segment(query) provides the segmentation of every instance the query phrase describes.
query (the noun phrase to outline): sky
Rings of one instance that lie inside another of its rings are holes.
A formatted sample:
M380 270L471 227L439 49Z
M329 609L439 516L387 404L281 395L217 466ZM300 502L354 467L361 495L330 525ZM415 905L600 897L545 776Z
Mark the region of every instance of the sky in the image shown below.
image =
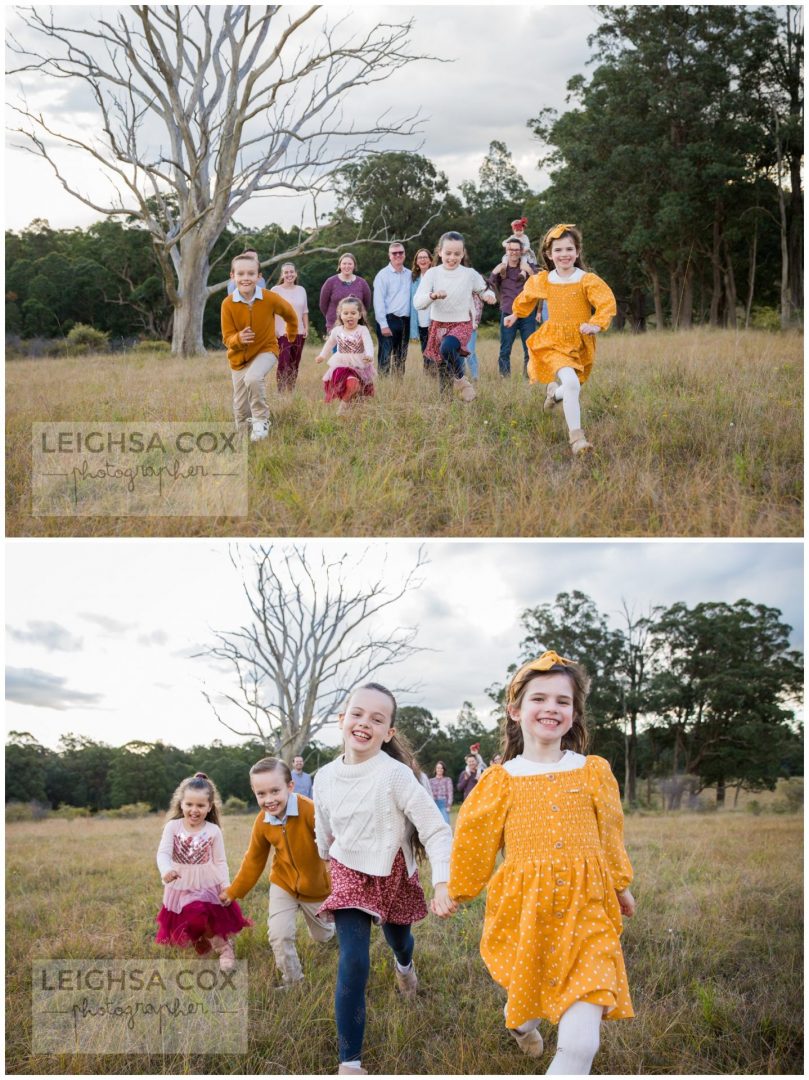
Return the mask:
M415 62L385 81L359 92L347 101L347 111L360 125L389 109L394 117L419 111L421 134L407 139L392 139L384 148L418 150L446 173L454 189L464 180L474 180L491 140L504 140L526 182L535 190L545 187L549 178L536 167L542 147L526 125L546 105L564 111L567 81L574 75L587 72L588 38L600 21L593 6L554 4L498 5L495 18L491 4L403 4L381 8L363 3L348 5L330 0L311 25L312 32L324 17L335 20L347 14L347 25L359 35L378 22L401 22L412 17L411 47L414 53L442 58ZM12 135L6 150L6 228L17 230L44 216L54 228L84 227L101 216L64 192L46 163L12 146L18 139ZM91 135L98 129L97 113L85 89L71 82L60 82L33 74L9 76L6 88L7 104L14 104L23 90L31 107L41 111L57 128ZM310 205L298 199L257 198L238 213L238 221L246 226L312 224ZM94 199L104 199L108 191L92 162L76 157L66 170ZM56 5L60 19L73 25L93 26L100 6ZM6 13L7 29L22 41L33 41L13 11ZM20 118L9 112L8 125L17 126ZM7 67L17 66L14 56L7 57ZM112 15L117 5L101 4Z
M7 730L28 732L53 749L67 732L119 746L132 739L161 740L183 747L214 740L239 741L216 721L202 691L217 695L234 689L228 668L195 655L213 642L212 631L238 629L248 612L225 541L72 540L46 541L6 540L7 592ZM623 601L639 616L653 605L746 599L778 608L793 629L792 646L803 650L803 554L800 542L666 541L428 541L424 546L427 562L418 575L423 583L390 609L375 627L383 637L403 626L415 626L421 652L399 666L383 668L376 677L388 686L417 688L400 696L400 703L424 706L449 725L466 699L487 722L491 706L485 687L504 680L509 664L520 659L521 612L576 588L587 594L617 627ZM394 588L418 557L417 541L307 541L309 556L346 557L354 568L347 571L350 581L368 580L379 574ZM335 721L318 736L331 745L337 741ZM247 543L230 549L248 558Z

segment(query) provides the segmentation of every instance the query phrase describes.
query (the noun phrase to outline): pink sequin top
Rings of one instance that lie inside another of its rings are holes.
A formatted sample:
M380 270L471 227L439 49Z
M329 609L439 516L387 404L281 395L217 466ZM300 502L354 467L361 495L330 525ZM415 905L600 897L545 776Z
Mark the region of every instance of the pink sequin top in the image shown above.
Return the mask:
M180 875L173 882L165 883L163 904L169 911L179 912L189 901L198 900L219 903L218 894L230 881L221 828L208 821L198 833L186 832L183 819L179 818L168 822L165 826L157 854L157 864L162 876L171 869Z

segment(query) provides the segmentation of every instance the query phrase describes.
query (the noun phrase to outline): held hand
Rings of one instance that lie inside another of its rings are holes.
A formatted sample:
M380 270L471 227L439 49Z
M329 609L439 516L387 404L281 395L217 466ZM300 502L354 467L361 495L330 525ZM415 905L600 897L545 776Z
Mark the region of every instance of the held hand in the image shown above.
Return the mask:
M434 895L430 905L433 913L440 918L446 918L452 915L457 911L458 904L449 897L446 881L435 885Z
M321 354L320 354L315 357L315 361L316 363L320 363L324 362L325 358L325 356Z
M503 320L503 325L510 328L515 324L517 320L517 316L513 314L505 316Z
M628 888L621 891L617 892L617 896L622 915L630 918L634 915L636 908L636 902L634 897Z
M480 294L483 301L488 304L492 304L496 302L496 295L493 290L487 289L484 293Z
M162 881L167 884L179 879L180 875L177 871L173 870L168 870L162 877Z
M229 906L232 902L232 901L228 894L226 889L222 889L219 894L219 899L223 906Z
M255 339L255 332L251 327L247 327L239 332L239 339L243 344L247 344L251 342Z
M388 337L392 336L392 332L389 327L381 328L381 332L382 336Z
M582 323L579 328L581 333L586 334L596 334L601 331L601 327L595 324L591 323Z
M431 300L440 300L446 298L447 295L446 291L440 290L439 291L431 292L430 297Z

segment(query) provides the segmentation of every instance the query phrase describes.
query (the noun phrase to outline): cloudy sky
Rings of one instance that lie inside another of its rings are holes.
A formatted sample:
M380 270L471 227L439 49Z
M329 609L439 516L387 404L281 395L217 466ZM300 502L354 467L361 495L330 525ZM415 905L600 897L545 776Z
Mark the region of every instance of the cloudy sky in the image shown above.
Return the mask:
M543 188L548 179L535 167L541 148L525 124L547 105L564 111L567 81L575 74L588 72L588 38L600 21L594 7L555 3L545 4L499 5L495 11L491 4L403 4L381 8L364 2L348 5L330 0L302 36L312 35L325 17L334 21L346 15L346 24L360 36L378 22L402 22L412 17L411 49L414 54L436 56L452 63L425 60L413 63L391 79L356 93L346 104L348 113L361 125L389 108L397 118L418 110L422 116L420 136L389 143L390 148L419 150L447 174L454 188L463 180L477 180L477 172L491 140L505 141L526 181L534 188ZM100 216L65 193L45 163L13 147L6 152L6 228L19 229L41 216L58 228L85 226ZM24 91L30 106L46 115L57 128L91 135L99 127L92 101L82 86L29 74L9 77L6 98L13 104ZM311 211L298 200L259 198L238 213L238 221L251 227L274 222L311 224ZM96 199L104 199L108 191L91 162L64 157L64 166L69 176ZM70 26L93 27L100 6L56 5L59 19ZM26 43L34 41L13 10L7 13L7 31ZM105 15L110 18L116 6L104 3ZM7 121L12 128L20 122L12 113ZM7 67L18 65L10 56Z
M82 734L117 746L131 739L168 741L182 747L215 739L234 740L215 720L201 693L206 689L214 694L234 688L228 670L192 656L212 641L212 629L237 629L247 612L225 543L202 541L35 541L7 540L7 730L26 731L53 748L64 733ZM419 691L402 698L402 703L423 705L450 723L466 698L487 718L490 705L484 688L504 678L508 664L519 658L520 613L565 591L583 590L617 626L622 600L640 614L656 603L751 600L779 608L793 629L792 645L803 649L802 544L795 542L508 542L433 541L424 546L429 560L420 575L423 583L378 622L382 634L403 626L416 626L423 651L403 665L379 671L380 680L394 686L420 685ZM394 586L414 563L419 545L410 541L377 542L333 541L307 544L310 553L347 554L364 580L378 572L386 556L385 578ZM321 738L333 742L334 724Z

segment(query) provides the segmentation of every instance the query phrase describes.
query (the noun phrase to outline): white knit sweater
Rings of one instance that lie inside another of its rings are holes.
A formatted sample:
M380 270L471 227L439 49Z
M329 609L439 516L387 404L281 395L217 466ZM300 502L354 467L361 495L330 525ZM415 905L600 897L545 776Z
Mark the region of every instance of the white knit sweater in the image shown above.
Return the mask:
M407 766L382 751L361 764L349 765L340 757L318 770L314 783L316 845L323 860L331 856L350 868L367 874L384 877L390 873L397 851L402 848L409 875L416 870L416 861L412 843L415 830L427 852L431 864L433 885L448 880L452 834L432 798Z
M487 291L486 283L480 274L472 268L459 266L452 270L446 270L443 265L430 268L421 277L413 302L417 310L430 306L430 319L442 322L464 322L471 318L472 293L475 292L493 299L493 294ZM447 298L435 301L430 301L430 292L447 292Z

